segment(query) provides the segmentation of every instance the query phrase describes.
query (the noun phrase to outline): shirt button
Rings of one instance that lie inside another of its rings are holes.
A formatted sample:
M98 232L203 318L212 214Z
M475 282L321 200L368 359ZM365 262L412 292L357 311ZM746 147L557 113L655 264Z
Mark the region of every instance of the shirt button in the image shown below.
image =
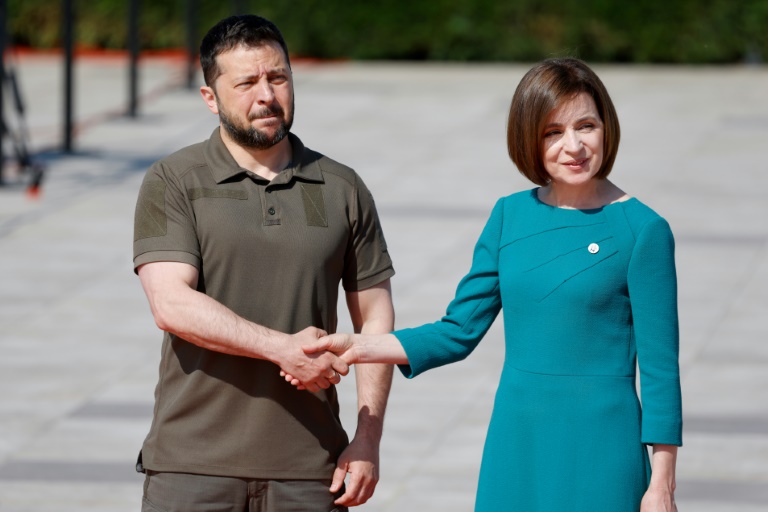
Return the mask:
M588 246L588 250L591 254L595 254L599 252L600 248L598 244L596 243L592 243Z
M271 207L268 209L268 213L271 215L275 215L276 211L273 207Z

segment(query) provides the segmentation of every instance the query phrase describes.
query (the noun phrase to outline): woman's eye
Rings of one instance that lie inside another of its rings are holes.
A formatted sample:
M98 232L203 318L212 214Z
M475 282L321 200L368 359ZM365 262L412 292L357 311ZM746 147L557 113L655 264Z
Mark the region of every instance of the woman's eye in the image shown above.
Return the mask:
M553 131L549 131L544 134L544 137L547 138L559 135L561 132L558 130L551 130Z

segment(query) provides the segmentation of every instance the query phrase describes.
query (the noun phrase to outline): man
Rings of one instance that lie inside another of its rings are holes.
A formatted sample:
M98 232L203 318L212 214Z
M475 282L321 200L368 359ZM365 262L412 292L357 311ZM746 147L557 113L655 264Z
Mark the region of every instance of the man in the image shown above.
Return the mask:
M290 130L294 114L293 81L286 44L276 26L259 16L247 15L223 19L202 39L201 59L206 85L199 90L210 111L219 116L220 124L206 142L190 146L154 164L145 177L138 199L135 222L134 263L158 327L165 331L152 426L143 446L138 467L146 471L143 511L341 511L364 502L371 496L378 478L378 451L392 368L378 365L356 367L359 410L357 431L350 444L340 423L335 387L348 367L330 352L314 358L305 355L300 346L336 329L338 288L341 281L355 330L374 333L392 331L394 319L389 280L394 273L370 193L354 171L306 147ZM280 376L281 369L307 383L308 392L295 390Z

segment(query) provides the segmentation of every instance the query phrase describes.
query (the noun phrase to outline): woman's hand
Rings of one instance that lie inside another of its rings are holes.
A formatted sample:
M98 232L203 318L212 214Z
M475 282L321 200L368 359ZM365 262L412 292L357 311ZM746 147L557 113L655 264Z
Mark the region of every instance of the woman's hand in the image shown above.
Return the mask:
M403 364L409 364L407 354L397 338L392 334L350 334L339 333L323 337L302 347L305 354L310 356L319 352L327 351L336 355L342 363L348 365L366 363ZM298 379L282 370L280 374L290 383L300 389L306 388Z
M675 472L678 447L673 445L655 444L651 460L652 466L652 474L650 484L641 502L640 512L677 512L674 496L676 485Z
M675 503L673 491L666 489L661 489L653 487L649 487L643 498L641 503L640 512L677 512L677 508Z
M349 365L357 362L354 358L355 338L355 334L338 333L322 337L315 341L302 347L305 354L309 355L324 351L332 352Z

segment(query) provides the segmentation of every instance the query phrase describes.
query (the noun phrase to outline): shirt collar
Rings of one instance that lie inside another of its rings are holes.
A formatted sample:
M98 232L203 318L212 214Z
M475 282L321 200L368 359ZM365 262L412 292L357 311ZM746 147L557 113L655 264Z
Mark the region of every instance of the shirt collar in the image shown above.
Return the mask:
M291 162L272 180L270 184L283 184L288 183L294 178L301 179L305 181L324 182L322 171L314 152L306 150L300 139L290 132L288 137L291 144L292 152ZM220 183L239 174L249 172L237 164L221 138L219 126L213 132L204 150L206 160L216 182Z

